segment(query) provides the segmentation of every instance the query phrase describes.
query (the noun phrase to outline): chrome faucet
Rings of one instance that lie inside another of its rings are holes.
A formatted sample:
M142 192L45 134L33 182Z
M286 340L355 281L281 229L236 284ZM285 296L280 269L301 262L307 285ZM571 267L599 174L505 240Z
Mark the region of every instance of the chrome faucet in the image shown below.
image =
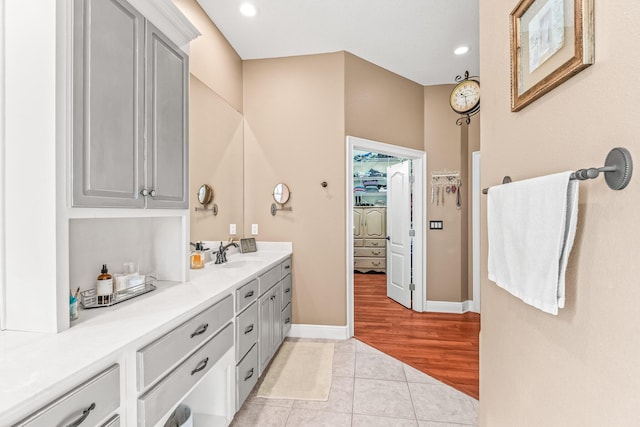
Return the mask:
M221 241L221 243L217 253L216 254L216 259L215 264L221 264L227 262L226 255L226 251L227 251L229 247L233 246L237 248L238 244L234 242L231 242L226 245L223 245Z

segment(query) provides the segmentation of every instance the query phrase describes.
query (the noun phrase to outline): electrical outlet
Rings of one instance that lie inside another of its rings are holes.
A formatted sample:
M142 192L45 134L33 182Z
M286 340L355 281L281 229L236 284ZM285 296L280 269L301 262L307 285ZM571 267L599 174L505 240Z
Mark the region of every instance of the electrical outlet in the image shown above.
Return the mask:
M230 234L233 235L237 234L237 229L236 224L230 224L229 231Z
M251 234L254 235L258 235L258 224L252 224L251 227Z

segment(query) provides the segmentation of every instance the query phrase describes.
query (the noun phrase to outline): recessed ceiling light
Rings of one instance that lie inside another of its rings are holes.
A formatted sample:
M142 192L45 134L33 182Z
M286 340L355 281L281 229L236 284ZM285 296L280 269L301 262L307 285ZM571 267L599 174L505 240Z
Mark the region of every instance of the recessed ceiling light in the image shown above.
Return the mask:
M457 55L462 55L467 53L470 49L468 46L460 46L454 50L454 53Z
M255 6L253 4L249 3L243 3L239 8L242 15L249 17L253 17L257 14L257 10Z

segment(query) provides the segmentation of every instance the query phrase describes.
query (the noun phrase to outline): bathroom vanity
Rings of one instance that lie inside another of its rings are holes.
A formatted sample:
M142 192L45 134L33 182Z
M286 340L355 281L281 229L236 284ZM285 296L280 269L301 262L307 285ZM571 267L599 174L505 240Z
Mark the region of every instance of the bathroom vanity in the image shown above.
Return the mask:
M189 283L159 282L157 291L108 308L82 310L78 324L60 334L48 334L0 331L0 375L3 385L0 389L0 425L39 426L65 425L112 426L162 426L179 403L189 404L194 414L194 422L209 426L228 426L278 348L291 325L291 263L292 247L290 243L263 243L255 254L231 254L227 263L219 265L210 263L202 270L192 271ZM270 301L267 309L262 308L262 300Z

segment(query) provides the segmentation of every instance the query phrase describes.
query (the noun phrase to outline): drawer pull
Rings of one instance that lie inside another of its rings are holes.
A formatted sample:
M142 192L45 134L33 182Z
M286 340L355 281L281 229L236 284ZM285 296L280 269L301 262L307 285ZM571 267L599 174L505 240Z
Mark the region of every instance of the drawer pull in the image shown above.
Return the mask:
M290 269L290 265L287 265L283 268L287 270Z
M250 369L244 379L244 381L246 381L250 379L254 374L254 368Z
M371 242L371 245L374 246L378 246L379 244L379 242Z
M84 409L80 417L76 420L66 426L67 427L76 427L82 424L86 419L89 415L91 411L95 409L96 406L94 402L88 408Z
M289 316L288 318L286 318L284 323L287 324L291 322L291 320Z
M375 255L380 255L380 251L372 251L372 254Z
M245 329L244 333L245 335L253 331L254 329L254 325L252 324L250 325Z
M287 290L286 288L284 292L285 294L290 292L291 290L291 288L287 288Z
M209 358L207 357L199 363L196 367L191 373L191 375L193 375L198 372L202 371L207 365Z
M373 265L378 266L380 265L380 262L372 262Z
M191 338L193 338L196 336L203 334L207 329L209 325L208 323L205 324L200 326L191 334Z
M249 298L253 296L255 291L251 290L249 291L245 294L244 298Z

